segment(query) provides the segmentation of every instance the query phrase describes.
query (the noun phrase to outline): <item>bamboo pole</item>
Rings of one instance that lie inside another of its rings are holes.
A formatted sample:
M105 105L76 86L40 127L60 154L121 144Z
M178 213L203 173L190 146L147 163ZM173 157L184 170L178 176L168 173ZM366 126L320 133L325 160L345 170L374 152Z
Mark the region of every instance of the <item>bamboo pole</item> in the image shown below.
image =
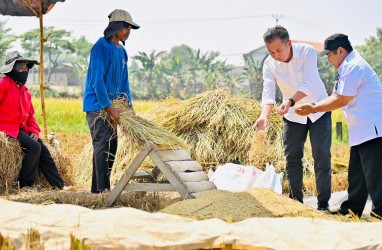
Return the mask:
M43 18L43 0L40 0L40 11L39 15L40 33L40 94L41 104L42 114L44 134L45 139L47 139L48 132L47 127L46 116L45 107L44 92L45 88L44 83L44 45L45 39L44 39Z

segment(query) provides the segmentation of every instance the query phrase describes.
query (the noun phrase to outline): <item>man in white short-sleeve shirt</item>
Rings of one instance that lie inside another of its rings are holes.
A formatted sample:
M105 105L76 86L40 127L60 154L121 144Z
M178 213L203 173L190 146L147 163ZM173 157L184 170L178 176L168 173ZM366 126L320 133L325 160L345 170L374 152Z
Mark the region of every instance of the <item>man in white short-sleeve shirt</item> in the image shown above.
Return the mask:
M332 95L324 100L314 104L303 104L295 108L296 113L302 115L308 115L314 112L330 111L336 109L341 108L349 130L349 140L351 148L350 155L348 175L349 186L348 191L349 196L347 200L341 204L341 208L333 213L345 215L350 214L350 211L359 217L362 215L369 193L374 205L371 215L381 219L382 213L382 98L382 86L379 77L369 64L360 56L358 52L354 51L347 36L343 34L338 33L328 37L325 41L325 50L321 53L328 56L328 60L338 71L338 81L334 87Z
M282 26L277 26L267 30L263 37L265 44L270 55L266 59L263 66L263 79L262 112L260 116L253 125L254 129L263 129L268 127L268 119L273 108L276 102L276 83L279 87L283 96L283 102L279 107L277 113L284 116L284 126L283 137L284 151L286 158L286 168L289 187L290 197L303 203L303 169L302 160L304 152L304 145L309 132L310 138L314 160L314 166L318 196L318 210L329 210L328 204L331 194L331 156L330 152L332 131L331 122L331 113L320 112L312 114L308 116L300 116L293 111L294 104L300 102L317 102L324 99L328 96L324 85L318 73L317 64L317 52L313 47L307 44L299 43L292 43L289 37L288 31Z

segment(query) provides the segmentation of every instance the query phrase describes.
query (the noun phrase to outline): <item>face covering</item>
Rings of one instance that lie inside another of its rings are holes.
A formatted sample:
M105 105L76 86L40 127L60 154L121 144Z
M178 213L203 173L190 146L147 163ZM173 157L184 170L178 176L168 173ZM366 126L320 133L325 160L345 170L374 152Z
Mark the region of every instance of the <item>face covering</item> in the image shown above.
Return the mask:
M29 71L23 72L18 72L14 69L10 72L4 74L6 75L13 79L17 84L24 85L26 83L28 76Z

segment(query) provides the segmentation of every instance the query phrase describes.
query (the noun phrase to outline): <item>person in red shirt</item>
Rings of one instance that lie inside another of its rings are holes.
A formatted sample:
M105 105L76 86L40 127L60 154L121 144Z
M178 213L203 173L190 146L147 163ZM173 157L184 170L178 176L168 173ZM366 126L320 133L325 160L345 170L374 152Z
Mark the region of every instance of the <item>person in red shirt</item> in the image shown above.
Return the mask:
M36 121L34 114L34 110L29 89L25 85L26 81L28 77L29 69L39 62L23 58L17 51L13 51L6 54L5 65L0 68L0 73L5 75L0 81L0 131L5 133L7 136L15 138L19 141L23 149L24 155L20 172L18 178L19 183L21 188L27 188L32 186L36 178L39 168L51 186L55 189L63 189L65 183L60 176L56 165L48 149L39 137L40 129Z

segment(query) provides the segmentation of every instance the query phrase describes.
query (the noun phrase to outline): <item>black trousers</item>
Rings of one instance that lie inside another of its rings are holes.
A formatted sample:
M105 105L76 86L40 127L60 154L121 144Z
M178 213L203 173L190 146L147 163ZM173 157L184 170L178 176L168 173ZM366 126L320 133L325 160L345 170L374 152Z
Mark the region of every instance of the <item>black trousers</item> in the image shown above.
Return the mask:
M87 112L86 116L90 129L92 139L93 149L93 167L92 178L91 193L100 193L106 189L110 189L110 175L113 165L115 157L117 150L118 142L116 132L113 132L112 128L103 119L99 118L99 112Z
M32 186L36 178L38 169L39 169L47 180L50 185L54 188L60 188L60 189L64 186L64 182L60 176L56 165L47 147L46 147L41 139L35 140L28 135L22 130L20 130L17 139L20 143L24 153L25 154L22 163L22 167L20 171L18 179L21 187L26 186Z
M349 209L356 215L361 216L367 201L368 195L369 193L374 206L371 211L382 217L382 136L365 142L359 145L353 146L351 147L349 164L348 175L349 186L348 189L348 199L341 204L341 209Z
M316 121L312 123L309 118L307 124L303 124L292 122L284 118L284 130L283 137L284 151L286 158L286 163L287 177L289 185L290 197L296 199L301 202L303 202L303 169L302 160L304 153L304 145L309 131L313 157L314 159L314 166L316 185L318 196L317 195L318 202L328 202L331 196L331 152L330 152L332 137L332 131L331 112L327 112Z

